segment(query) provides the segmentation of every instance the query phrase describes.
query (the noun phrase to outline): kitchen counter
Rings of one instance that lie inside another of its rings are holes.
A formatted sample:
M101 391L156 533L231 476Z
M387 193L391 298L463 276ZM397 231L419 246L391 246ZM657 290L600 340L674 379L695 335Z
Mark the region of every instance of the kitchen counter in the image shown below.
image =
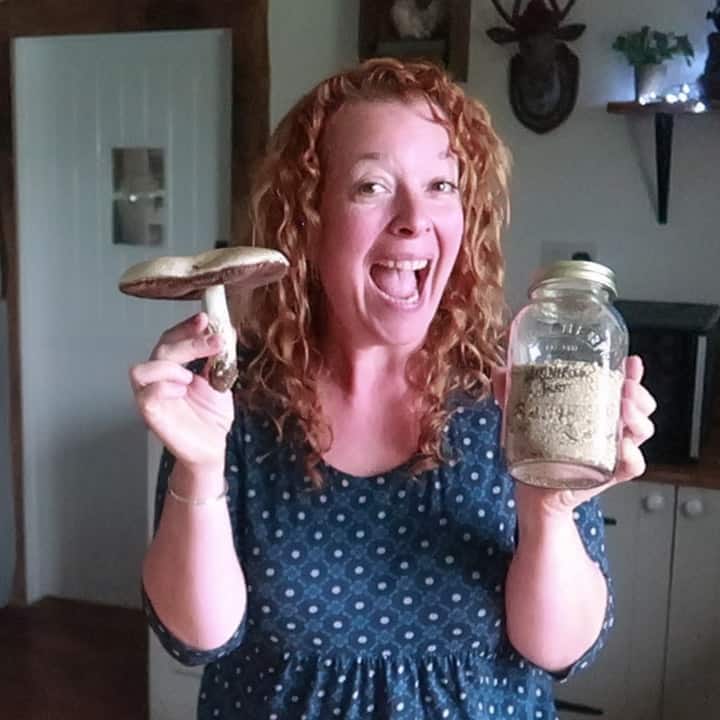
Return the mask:
M648 481L675 484L673 485L711 489L720 489L720 393L717 394L713 410L712 423L706 440L702 447L699 460L693 463L677 464L650 464L646 472L640 479ZM720 383L715 385L720 388Z
M715 438L711 437L698 462L674 465L662 464L651 464L644 475L639 479L647 481L666 483L682 486L720 490L720 437L718 432Z

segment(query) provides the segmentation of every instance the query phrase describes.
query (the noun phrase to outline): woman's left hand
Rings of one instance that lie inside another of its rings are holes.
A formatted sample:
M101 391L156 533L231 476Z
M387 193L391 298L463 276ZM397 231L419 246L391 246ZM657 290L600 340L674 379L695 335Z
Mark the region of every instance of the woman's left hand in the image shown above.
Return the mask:
M654 426L649 416L656 410L656 400L642 384L643 366L641 358L637 356L629 356L626 361L621 405L622 436L619 451L619 457L615 473L611 480L601 486L584 490L560 490L541 488L518 483L516 489L519 506L538 503L546 511L569 511L609 488L642 475L647 468L640 446L654 434ZM493 377L493 388L496 399L504 409L506 370L497 370Z

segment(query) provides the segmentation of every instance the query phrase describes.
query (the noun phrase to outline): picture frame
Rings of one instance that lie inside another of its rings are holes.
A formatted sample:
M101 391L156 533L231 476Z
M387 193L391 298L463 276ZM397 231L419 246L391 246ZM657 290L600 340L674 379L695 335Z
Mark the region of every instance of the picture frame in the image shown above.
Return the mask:
M445 67L454 80L464 82L468 77L468 70L471 0L359 0L358 52L360 60L385 56L401 58L422 58L437 62ZM417 10L420 15L432 2L441 4L442 20L429 37L402 37L393 19L393 12L398 10L397 4L401 3L406 7L411 3L419 3Z

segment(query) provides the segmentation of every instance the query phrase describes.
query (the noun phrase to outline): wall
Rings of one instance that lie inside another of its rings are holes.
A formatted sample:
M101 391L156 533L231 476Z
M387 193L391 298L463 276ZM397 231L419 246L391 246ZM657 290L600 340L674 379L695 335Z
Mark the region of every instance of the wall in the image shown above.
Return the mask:
M522 127L512 115L507 95L507 72L511 49L493 44L485 34L486 28L501 24L489 0L473 0L469 76L465 90L487 103L497 127L514 154L512 224L507 234L508 296L513 307L522 301L531 273L559 243L568 250L594 248L594 257L616 269L621 294L628 298L720 302L720 229L715 211L720 183L720 114L681 117L676 121L668 225L660 227L655 218L654 167L654 131L651 119L609 115L605 110L606 101L633 98L632 70L610 46L616 34L648 22L661 29L689 33L698 57L689 70L680 59L671 65L668 81L694 79L701 73L706 55L706 36L713 26L704 19L710 0L632 0L579 1L573 10L569 22L585 22L589 29L571 46L581 59L581 80L577 108L566 123L550 134L541 137ZM271 0L269 24L271 56L271 118L273 126L296 98L321 77L356 61L358 0L306 0L301 5L293 0Z
M275 125L296 100L319 80L339 69L352 65L357 62L357 24L359 0L302 0L270 0L268 26L271 74L270 91L270 110L271 128Z

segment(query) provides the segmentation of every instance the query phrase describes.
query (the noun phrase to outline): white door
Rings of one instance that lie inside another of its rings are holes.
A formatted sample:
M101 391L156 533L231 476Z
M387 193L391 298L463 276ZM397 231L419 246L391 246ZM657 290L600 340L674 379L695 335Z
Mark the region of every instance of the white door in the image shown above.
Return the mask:
M157 255L198 253L229 237L230 206L231 35L227 30L196 31L17 39L13 44L14 120L16 136L25 527L29 600L49 595L139 607L140 565L146 542L147 435L132 402L127 376L129 365L146 357L161 330L200 308L192 303L141 300L119 294L116 283L129 265Z

